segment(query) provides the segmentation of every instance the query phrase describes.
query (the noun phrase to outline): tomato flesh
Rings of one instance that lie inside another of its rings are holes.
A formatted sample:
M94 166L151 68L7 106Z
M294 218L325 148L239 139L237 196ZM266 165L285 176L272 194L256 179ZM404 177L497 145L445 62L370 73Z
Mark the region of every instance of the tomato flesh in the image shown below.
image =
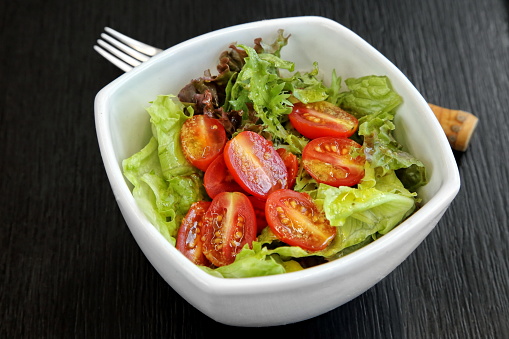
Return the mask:
M185 121L181 129L180 138L183 152L187 160L194 166L203 171L205 171L212 161L221 154L226 143L227 139L224 127L218 120L202 115L196 115Z
M205 172L203 179L203 183L206 191L210 198L214 198L218 194L224 192L243 192L243 190L237 182L236 182L226 166L223 156L219 156L210 164Z
M188 212L182 221L177 236L176 248L195 264L200 265L209 266L210 262L203 253L203 247L201 238L202 236L203 218L211 203L207 201L199 201L192 204Z
M265 213L266 200L263 200L253 196L248 196L249 199L252 205L255 212L256 218L257 230L257 234L260 234L263 229L268 226Z
M300 102L295 104L289 116L290 122L295 129L304 136L310 139L329 136L332 137L350 137L358 129L358 120L351 114L331 103L323 101L305 104Z
M251 246L252 241L256 240L256 232L257 228L254 210L248 198L245 194L238 192L224 192L218 194L213 200L204 217L203 222L203 251L206 257L216 266L224 266L233 263L238 252L247 244Z
M224 157L226 165L236 182L248 193L262 199L266 199L270 193L279 189L287 187L287 170L283 161L270 142L255 132L249 131L243 131L226 143L224 150Z
M324 249L328 246L335 236L337 231L336 227L331 226L324 214L319 210L312 200L307 194L287 189L283 189L273 193L268 197L265 211L269 227L280 240L292 246L298 246L309 251L316 251Z
M287 171L287 188L291 188L295 185L299 167L298 159L294 154L283 148L280 148L276 150L281 157L286 167Z
M361 145L350 139L346 138L321 137L310 141L305 147L303 151L302 158L303 165L306 170L317 182L327 184L334 187L355 185L364 177L364 171L365 157Z

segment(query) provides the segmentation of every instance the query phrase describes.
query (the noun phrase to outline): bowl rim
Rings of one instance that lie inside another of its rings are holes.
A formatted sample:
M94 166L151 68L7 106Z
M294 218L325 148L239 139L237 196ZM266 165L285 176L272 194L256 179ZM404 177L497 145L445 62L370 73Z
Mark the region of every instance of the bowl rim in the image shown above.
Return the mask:
M168 255L182 273L192 276L197 285L210 292L224 294L238 294L271 292L287 288L291 285L297 284L301 286L313 284L328 275L339 275L357 268L369 260L372 256L397 243L398 239L411 232L430 217L438 217L453 200L460 188L459 172L451 149L443 146L440 150L441 160L446 169L440 187L431 199L406 220L388 233L374 242L340 259L300 271L270 276L243 278L221 278L210 275L190 262L172 245L168 242L144 216L143 212L138 208L117 161L109 133L110 128L106 105L110 95L130 79L162 59L200 41L229 32L252 29L269 24L274 25L279 24L302 23L332 27L347 35L347 39L354 39L365 48L369 48L384 65L404 81L427 115L435 117L430 108L415 87L401 71L381 53L354 32L337 22L320 16L298 16L292 17L269 19L245 23L220 29L189 39L167 49L131 71L120 76L100 90L95 99L95 115L97 136L104 165L115 196L120 205L132 207L123 211L133 220L138 223L145 235L160 245L166 251L160 255ZM438 133L441 127L435 118L433 130L442 145L449 144L444 134Z

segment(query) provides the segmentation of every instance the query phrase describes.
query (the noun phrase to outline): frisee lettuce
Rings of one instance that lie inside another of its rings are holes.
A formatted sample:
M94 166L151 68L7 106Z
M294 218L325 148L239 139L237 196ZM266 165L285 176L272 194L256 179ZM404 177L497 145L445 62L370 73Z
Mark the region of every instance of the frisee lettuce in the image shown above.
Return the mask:
M319 70L318 63L314 62L312 71L302 73L298 72L294 73L292 77L285 79L286 84L285 89L301 102L306 104L306 103L322 101L326 100L329 96L330 89L320 80L317 77Z
M271 54L258 54L254 49L244 45L240 45L247 53L248 57L245 58L245 64L237 76L235 83L231 88L229 95L229 109L249 111L248 104L252 104L257 116L261 120L265 130L269 134L284 141L289 134L282 124L283 116L289 114L291 110L291 104L288 100L290 94L283 91L285 83L278 74L279 68L284 68L288 70L293 70L294 64L283 60L276 56Z

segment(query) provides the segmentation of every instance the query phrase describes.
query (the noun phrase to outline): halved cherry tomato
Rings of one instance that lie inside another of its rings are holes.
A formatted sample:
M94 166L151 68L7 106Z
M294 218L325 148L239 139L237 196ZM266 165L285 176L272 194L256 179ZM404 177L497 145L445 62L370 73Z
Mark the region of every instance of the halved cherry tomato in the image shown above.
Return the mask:
M214 198L218 194L222 192L244 192L240 185L236 182L226 166L223 155L219 156L210 164L205 172L203 179L203 183L206 191L210 198Z
M225 130L223 126L218 120L202 115L194 115L193 117L185 121L182 127L180 135L181 143L184 154L187 160L194 166L203 171L205 171L210 163L222 152L227 139Z
M364 177L364 171L365 157L361 145L350 139L346 138L323 137L311 140L304 148L302 158L303 165L306 170L317 182L327 184L331 186L352 186L358 183Z
M200 265L209 266L210 262L203 253L203 247L201 238L202 234L203 218L211 203L207 201L200 201L192 204L189 210L181 223L177 237L176 248L195 264Z
M265 213L266 200L263 200L258 198L254 196L248 196L249 199L252 205L255 212L256 218L257 230L257 234L260 234L263 229L268 225L266 218Z
M283 189L272 193L267 199L266 208L266 215L269 226L275 235L282 241L293 246L298 246L309 251L317 251L326 248L335 236L337 231L336 227L330 225L324 214L316 206L308 194L294 191L289 189Z
M249 131L243 131L226 143L224 150L224 158L227 167L237 183L248 193L265 200L269 194L276 190L287 187L287 170L283 161L270 142L255 132Z
M256 233L257 229L254 210L248 198L245 194L238 192L224 192L218 194L213 200L203 219L203 250L206 257L216 266L224 266L232 263L240 250L247 244L251 245L256 238Z
M277 149L278 154L280 155L287 169L287 188L292 188L295 184L299 168L299 165L297 157L294 154L283 148L278 148L280 149Z
M300 102L295 104L289 116L290 122L295 129L304 136L311 139L328 136L333 137L349 137L357 130L358 124L357 118L333 104L325 101L322 101L305 104Z

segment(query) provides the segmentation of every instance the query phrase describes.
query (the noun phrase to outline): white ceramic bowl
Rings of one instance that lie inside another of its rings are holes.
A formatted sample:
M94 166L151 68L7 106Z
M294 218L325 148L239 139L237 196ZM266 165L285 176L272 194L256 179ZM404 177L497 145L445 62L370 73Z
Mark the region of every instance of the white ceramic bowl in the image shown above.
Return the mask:
M106 171L121 211L133 235L143 252L163 278L184 298L196 308L218 322L239 326L266 326L286 324L303 320L322 314L347 302L369 289L397 267L423 240L435 226L458 192L460 185L458 169L448 142L438 122L424 99L404 75L388 60L360 37L334 21L319 17L295 17L254 22L223 29L194 38L168 49L148 62L121 76L99 92L95 102L95 114L98 139ZM224 279L211 276L196 267L163 238L150 223L136 204L129 187L121 171L121 161L142 148L150 138L149 118L145 109L158 94L175 94L192 79L203 75L205 68L214 72L219 54L233 42L251 45L254 38L260 37L272 42L280 28L292 35L287 46L283 48L282 57L296 63L296 70L311 70L313 61L317 61L326 81L334 68L343 79L373 74L389 76L394 88L405 99L397 114L397 138L412 153L425 163L431 181L419 191L424 203L423 207L384 237L339 260L301 271L274 276L238 279Z

